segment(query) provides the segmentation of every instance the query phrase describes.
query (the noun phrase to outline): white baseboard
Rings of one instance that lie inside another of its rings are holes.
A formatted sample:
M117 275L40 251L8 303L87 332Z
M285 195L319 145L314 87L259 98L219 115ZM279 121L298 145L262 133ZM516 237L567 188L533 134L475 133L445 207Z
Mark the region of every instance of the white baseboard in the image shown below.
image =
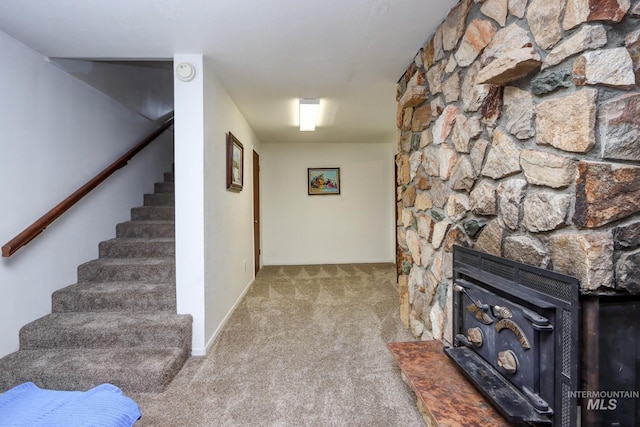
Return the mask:
M192 350L192 356L205 356L215 341L218 336L225 326L229 319L244 297L248 291L255 282L255 277L248 284L242 292L234 304L228 312L220 324L206 344L204 349L196 349Z

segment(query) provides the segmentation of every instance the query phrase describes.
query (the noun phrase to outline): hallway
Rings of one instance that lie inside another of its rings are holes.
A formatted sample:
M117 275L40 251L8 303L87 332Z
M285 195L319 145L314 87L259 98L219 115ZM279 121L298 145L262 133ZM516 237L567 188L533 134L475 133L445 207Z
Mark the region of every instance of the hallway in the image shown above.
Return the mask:
M394 287L395 267L391 264L347 264L342 265L263 267L254 284L233 314L206 357L189 359L183 369L164 393L130 395L140 406L143 415L137 426L424 426L415 404L415 396L404 383L386 343L412 340L411 334L400 323L397 291Z

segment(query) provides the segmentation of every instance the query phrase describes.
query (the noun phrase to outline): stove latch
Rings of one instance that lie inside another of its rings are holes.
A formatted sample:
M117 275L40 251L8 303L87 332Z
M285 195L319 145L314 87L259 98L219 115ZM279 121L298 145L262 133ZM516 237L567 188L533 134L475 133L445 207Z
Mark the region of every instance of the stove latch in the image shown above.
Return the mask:
M533 329L540 331L546 331L548 332L553 331L553 325L551 325L549 321L546 317L542 316L537 313L527 309L523 308L522 312L524 317L531 322Z
M453 289L457 292L461 292L473 303L466 307L470 312L474 313L477 320L487 325L492 324L493 320L489 317L487 313L489 310L489 305L482 302L480 299L474 298L468 293L467 288L469 286L473 286L473 284L463 279L459 279L455 281Z

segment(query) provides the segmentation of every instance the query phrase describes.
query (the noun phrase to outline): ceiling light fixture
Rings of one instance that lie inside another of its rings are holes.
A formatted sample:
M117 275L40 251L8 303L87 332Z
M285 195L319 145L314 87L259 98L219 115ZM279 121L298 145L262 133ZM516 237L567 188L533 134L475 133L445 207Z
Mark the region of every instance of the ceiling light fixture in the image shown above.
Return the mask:
M309 98L301 98L299 105L299 117L300 131L315 131L316 124L319 112L319 106L320 100L316 98L311 99Z

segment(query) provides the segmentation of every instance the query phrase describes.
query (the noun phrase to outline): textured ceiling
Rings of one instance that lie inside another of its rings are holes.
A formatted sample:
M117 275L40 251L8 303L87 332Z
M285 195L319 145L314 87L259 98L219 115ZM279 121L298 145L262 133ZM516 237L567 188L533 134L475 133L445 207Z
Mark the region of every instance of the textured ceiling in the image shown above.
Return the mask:
M174 54L202 53L259 138L264 142L389 142L395 140L395 83L421 47L457 0L238 0L230 1L194 0L56 0L28 0L0 2L0 29L47 57L107 59L171 59ZM322 112L316 132L298 132L297 127L296 100L301 97L317 97L322 99Z

